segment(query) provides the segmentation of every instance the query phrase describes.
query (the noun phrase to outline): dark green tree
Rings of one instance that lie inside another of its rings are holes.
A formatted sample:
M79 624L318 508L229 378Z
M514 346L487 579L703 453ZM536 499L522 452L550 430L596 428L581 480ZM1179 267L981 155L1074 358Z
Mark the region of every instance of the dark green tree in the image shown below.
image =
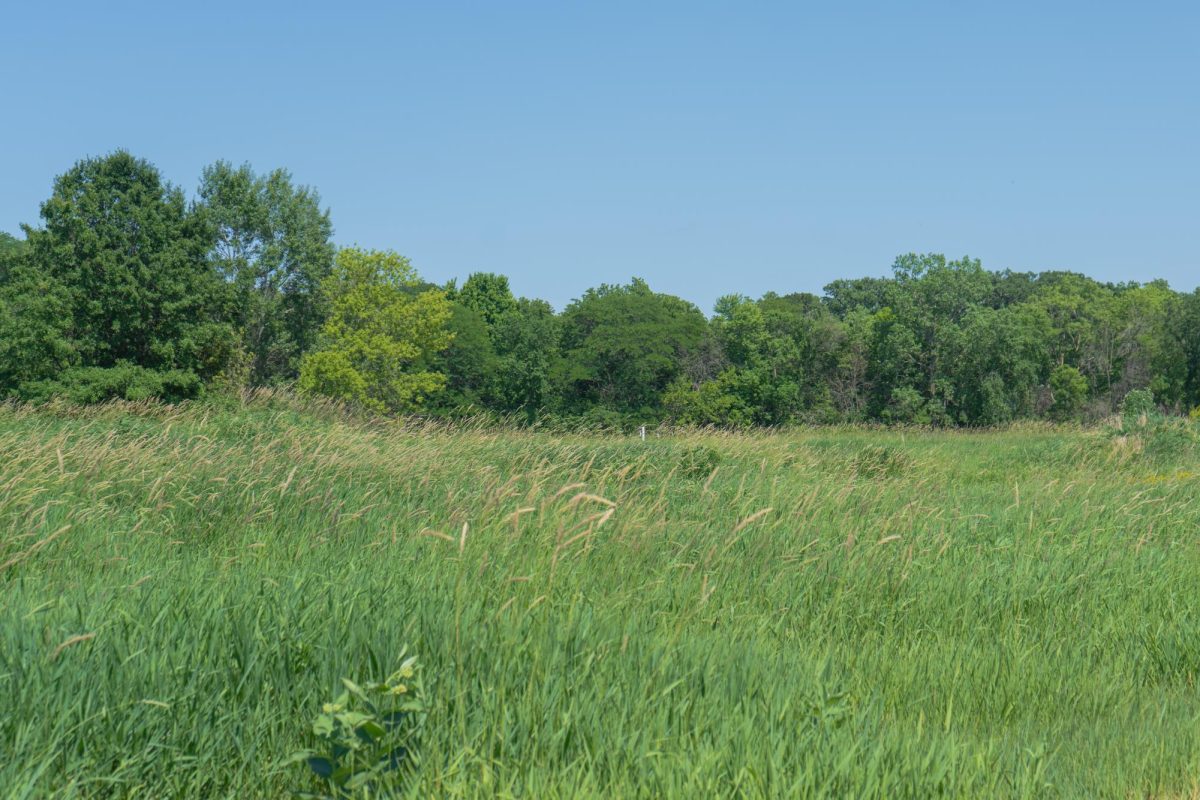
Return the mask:
M205 259L207 246L204 223L188 210L181 191L163 182L154 166L121 150L108 156L82 160L55 181L53 194L41 207L43 228L26 228L29 249L22 268L30 272L17 283L46 292L53 309L31 302L9 304L27 322L61 311L61 319L54 327L83 367L110 368L125 364L151 370L182 370L205 378L225 367L231 350L232 329L222 317L228 292Z
M866 417L872 392L870 362L875 334L876 314L860 308L852 311L828 329L827 342L832 351L834 364L827 379L827 384L835 410L843 421L863 421Z
M643 280L636 278L627 286L606 285L590 290L567 307L562 318L562 342L563 362L559 375L567 409L582 410L594 405L620 412L659 413L664 390L680 373L690 351L699 346L704 336L707 321L694 305L676 297L653 292Z
M891 308L885 308L871 316L870 325L871 336L867 358L867 374L866 381L871 390L867 406L868 417L879 419L883 417L884 411L892 404L896 391L915 392L919 397L924 397L917 387L924 383L921 365L921 345L915 334L895 313ZM906 399L905 408L911 407L914 403Z
M959 340L959 352L953 356L951 370L959 422L972 425L998 425L1015 419L1035 416L1038 410L1039 390L1046 383L1051 365L1048 349L1049 320L1041 309L1023 304L998 309L982 306L969 313L963 324L963 335Z
M479 313L457 301L451 301L451 314L446 326L453 338L447 348L429 356L430 369L446 375L446 384L440 394L429 401L434 410L450 413L494 405L499 364L487 324Z
M837 322L814 296L798 294L781 296L772 293L755 302L741 295L729 295L718 299L711 325L730 365L716 380L694 386L697 401L703 401L703 406L729 415L728 424L739 425L747 421L758 424L779 425L816 413L826 418L834 412L827 377L836 368ZM674 387L672 396L674 405L680 408L683 398L680 387ZM736 398L718 401L718 393L737 393ZM706 422L721 424L710 411L705 411Z
M1174 295L1169 301L1165 315L1163 348L1156 354L1155 374L1160 378L1162 399L1168 405L1185 412L1200 406L1200 288L1191 293Z
M5 232L0 231L0 285L8 281L9 277L26 250L26 243Z
M1069 421L1077 418L1087 398L1088 388L1088 381L1077 368L1069 365L1060 365L1050 373L1049 383L1052 399L1050 410L1051 417L1058 421Z
M957 261L949 261L941 254L910 254L896 258L893 268L895 279L890 303L899 323L912 333L917 345L914 356L921 383L912 385L936 406L952 407L955 401L948 376L950 355L956 348L961 323L970 311L985 300L992 287L992 279L978 260L965 257Z
M25 267L17 269L0 288L0 396L16 394L22 386L51 379L78 364L79 358L76 343L71 340L72 306L70 294L62 283L49 276Z
M864 310L870 313L877 312L889 304L893 281L887 278L866 277L855 279L837 279L825 286L823 300L830 312L839 317L843 317L856 310Z
M1038 277L1036 273L1028 272L1015 272L1011 270L1004 270L996 273L991 273L992 286L984 302L988 307L999 309L1025 302L1036 290Z
M559 348L561 333L561 320L546 301L520 298L513 310L500 317L492 329L498 360L496 391L498 408L508 411L522 411L532 420L538 412L555 405L554 380L556 366L560 363Z

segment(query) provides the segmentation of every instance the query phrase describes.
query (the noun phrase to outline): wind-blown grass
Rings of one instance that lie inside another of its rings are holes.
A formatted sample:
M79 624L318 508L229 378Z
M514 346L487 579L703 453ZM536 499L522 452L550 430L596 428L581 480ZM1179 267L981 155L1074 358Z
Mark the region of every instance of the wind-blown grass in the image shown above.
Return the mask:
M1194 794L1200 765L1200 503L1200 458L1185 448L1166 455L1094 432L1036 427L982 433L827 430L739 435L697 432L629 439L361 420L276 397L258 397L239 407L114 406L91 410L0 410L0 791L6 797L276 797L309 785L304 770L281 762L306 744L306 725L345 678L383 678L405 645L422 660L429 709L411 796L638 797L1156 797Z

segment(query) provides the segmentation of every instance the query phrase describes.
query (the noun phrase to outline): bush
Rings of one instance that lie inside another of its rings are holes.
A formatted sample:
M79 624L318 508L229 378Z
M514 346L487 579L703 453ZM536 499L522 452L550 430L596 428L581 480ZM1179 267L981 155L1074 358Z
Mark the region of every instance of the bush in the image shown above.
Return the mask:
M1135 397L1131 403L1128 395L1122 405L1123 414L1119 425L1109 428L1109 437L1119 449L1142 455L1149 460L1168 462L1193 457L1200 447L1200 430L1194 425L1185 420L1160 414L1155 410L1148 414L1141 410L1144 399Z
M1126 394L1121 404L1120 409L1122 416L1128 419L1135 419L1144 416L1150 416L1158 411L1151 391L1147 389L1135 389Z
M726 371L717 380L707 381L694 388L683 378L668 387L663 399L664 406L676 422L681 425L712 426L730 428L746 427L754 422L754 410L738 395L732 381L733 371Z
M152 399L174 402L200 397L204 385L195 373L182 370L158 371L129 364L122 364L111 368L93 367L79 367L66 370L57 379L28 382L21 385L17 392L19 399L33 403L45 403L55 398L81 405L100 403L112 400L138 401Z

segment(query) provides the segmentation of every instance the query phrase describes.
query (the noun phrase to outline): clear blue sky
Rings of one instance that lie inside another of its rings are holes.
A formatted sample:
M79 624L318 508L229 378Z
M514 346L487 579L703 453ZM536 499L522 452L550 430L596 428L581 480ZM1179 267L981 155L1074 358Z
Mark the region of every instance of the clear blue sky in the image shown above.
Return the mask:
M0 231L33 221L54 177L80 157L128 147L191 192L203 165L218 159L289 168L298 181L315 186L332 210L338 243L395 249L411 257L426 278L438 281L480 270L506 272L518 293L547 298L560 307L589 286L639 276L706 309L726 292L815 291L834 278L886 273L896 253L925 250L981 257L988 268L1073 269L1107 280L1164 278L1189 291L1200 282L1200 16L1197 3L802 3L620 2L232 3L11 3L1 9Z

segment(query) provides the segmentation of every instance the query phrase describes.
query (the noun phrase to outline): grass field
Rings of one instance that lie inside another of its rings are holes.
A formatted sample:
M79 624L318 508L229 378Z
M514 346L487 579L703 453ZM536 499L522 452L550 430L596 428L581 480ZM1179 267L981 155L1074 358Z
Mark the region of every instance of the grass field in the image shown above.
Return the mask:
M1200 458L1190 440L1037 427L977 433L834 430L625 438L361 421L267 396L238 407L110 407L83 411L0 411L0 797L279 797L315 786L305 766L283 762L309 742L312 717L340 691L340 679L380 680L396 667L403 647L419 658L428 709L406 791L412 796L631 797L1193 797L1200 783Z

